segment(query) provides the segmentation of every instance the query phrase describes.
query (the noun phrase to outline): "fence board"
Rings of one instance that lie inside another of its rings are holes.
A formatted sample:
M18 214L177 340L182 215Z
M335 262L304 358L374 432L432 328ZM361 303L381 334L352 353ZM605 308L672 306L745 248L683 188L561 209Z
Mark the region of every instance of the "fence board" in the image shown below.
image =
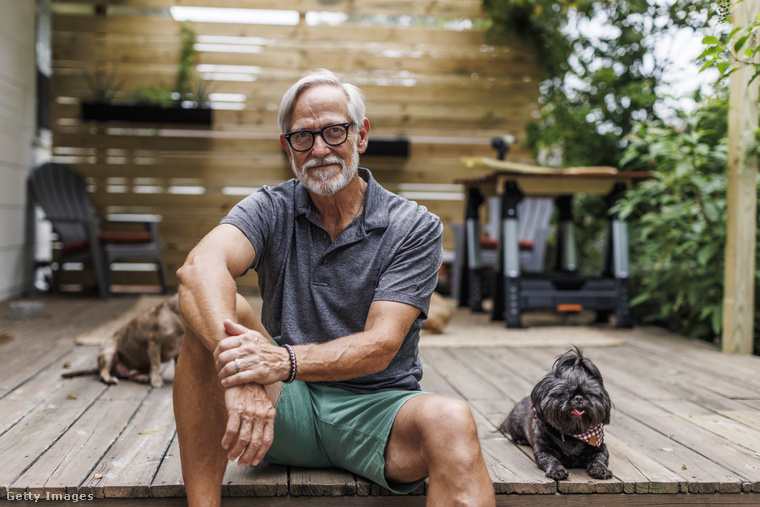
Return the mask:
M231 187L255 188L279 183L293 176L278 140L277 112L283 91L309 68L326 67L349 76L367 95L367 114L372 125L371 139L404 137L410 141L409 158L362 157L361 165L370 169L381 184L419 202L441 218L445 226L444 247L453 251L452 223L462 221L464 202L457 186L435 195L436 185L451 185L454 180L473 175L458 162L462 156L494 156L490 139L509 133L518 139L510 158L530 163L526 150L520 147L525 126L537 116L539 72L531 45L516 38L507 45L490 44L477 24L458 23L457 29L446 24L452 19L484 19L480 1L374 0L219 0L53 0L53 4L90 4L93 14L75 14L60 8L53 18L52 122L54 159L69 164L86 176L92 187L94 205L100 213L151 213L164 218L160 226L168 284L176 283L174 273L192 247L246 192ZM303 16L298 26L195 22L191 25L198 37L196 64L205 66L202 76L212 93L243 95L235 110L216 106L212 127L83 122L79 102L92 96L85 74L91 72L113 73L121 85L114 96L121 100L129 100L140 87L175 83L182 25L162 10L172 5L221 7L290 9L301 12L326 11L346 13L346 21L335 25L307 23ZM91 283L90 271L65 273L66 281ZM133 281L153 285L155 273L131 273ZM406 26L392 21L403 16L421 16L426 21ZM179 194L178 186L202 187L198 195ZM114 273L114 283L128 282L125 273ZM94 5L109 7L95 15ZM255 285L255 277L240 283ZM414 193L404 193L414 184Z
M429 16L473 19L482 17L481 4L479 0L454 0L430 2L429 0L334 0L327 2L315 0L144 0L130 0L129 4L134 6L169 7L176 5L195 7L207 7L211 5L222 8L293 10L301 12L315 11L332 12L347 12L356 16L381 15L396 15L400 12L412 16ZM86 3L94 5L119 5L125 3L112 0L58 0L59 3Z

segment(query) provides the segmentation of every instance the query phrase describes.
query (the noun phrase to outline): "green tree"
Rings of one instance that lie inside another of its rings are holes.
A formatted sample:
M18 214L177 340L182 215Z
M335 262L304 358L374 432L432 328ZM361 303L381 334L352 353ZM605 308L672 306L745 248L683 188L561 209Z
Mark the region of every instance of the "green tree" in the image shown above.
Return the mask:
M757 37L760 32L760 14L748 27L737 27L725 34L718 33L706 35L702 42L706 46L700 57L704 62L701 71L711 68L716 68L719 72L722 81L743 65L753 66L755 70L751 80L757 79L760 74L760 61L757 57L760 52L760 45ZM719 18L727 29L730 20L731 0L722 0L718 6ZM739 0L735 3L743 2Z
M620 1L580 0L575 2L548 0L483 0L484 7L491 17L490 36L504 41L514 36L533 41L544 79L541 85L542 116L539 122L528 129L528 140L535 153L545 150L561 153L561 165L617 165L624 147L624 139L637 121L649 121L659 118L656 105L663 97L657 96L664 81L664 72L672 62L657 57L654 50L670 30L682 28L703 30L714 16L708 0L624 0Z

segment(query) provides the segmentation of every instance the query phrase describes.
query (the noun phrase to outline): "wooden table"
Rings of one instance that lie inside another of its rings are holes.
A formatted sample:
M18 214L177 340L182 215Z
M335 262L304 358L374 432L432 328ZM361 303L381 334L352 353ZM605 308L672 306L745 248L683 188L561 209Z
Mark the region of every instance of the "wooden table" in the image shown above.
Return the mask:
M462 161L468 167L483 167L492 170L478 177L456 180L467 188L465 227L465 262L460 264L459 304L477 312L482 311L482 283L483 268L480 251L480 206L488 196L499 196L501 226L499 232L500 253L494 293L493 320L505 320L507 327L520 327L521 311L529 309L553 309L564 311L595 310L600 320L614 313L617 327L626 328L632 326L629 311L629 261L627 225L616 213L607 213L608 229L604 268L601 277L581 277L576 274L577 260L575 245L572 210L572 196L579 193L605 195L609 210L633 182L650 177L648 172L621 172L609 167L589 167L560 170L483 158L469 158ZM554 272L528 276L521 273L519 261L518 224L518 204L525 196L554 198L559 212L557 231L558 254Z

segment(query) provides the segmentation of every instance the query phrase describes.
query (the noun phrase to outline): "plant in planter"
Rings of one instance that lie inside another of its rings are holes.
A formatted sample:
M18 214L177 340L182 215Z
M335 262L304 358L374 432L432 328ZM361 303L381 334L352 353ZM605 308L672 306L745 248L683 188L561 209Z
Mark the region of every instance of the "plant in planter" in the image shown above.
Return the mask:
M206 84L194 70L196 33L184 22L180 30L182 44L176 82L174 89L163 85L156 85L140 88L135 92L131 101L124 103L115 103L114 99L123 82L117 83L115 79L115 68L107 75L100 71L84 73L92 94L91 100L82 102L82 116L83 120L152 123L170 123L212 125L212 109L208 106Z

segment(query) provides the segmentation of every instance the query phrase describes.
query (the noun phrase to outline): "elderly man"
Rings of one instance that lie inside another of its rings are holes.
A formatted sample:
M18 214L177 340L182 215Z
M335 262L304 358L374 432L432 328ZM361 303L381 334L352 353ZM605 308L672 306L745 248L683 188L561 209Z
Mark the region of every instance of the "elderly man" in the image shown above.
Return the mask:
M494 505L494 491L481 451L473 416L463 401L420 392L421 364L417 354L420 328L426 315L441 259L442 225L428 210L384 190L367 170L358 168L359 155L366 150L370 127L361 90L323 69L301 79L284 94L279 113L280 140L297 178L273 188L264 188L243 200L194 248L178 272L180 305L188 326L174 381L174 405L188 505L219 505L221 484L228 460L237 460L238 466L266 462L308 467L341 467L400 493L410 492L429 476L428 505ZM257 271L263 302L261 319L236 291L235 279L252 267Z

